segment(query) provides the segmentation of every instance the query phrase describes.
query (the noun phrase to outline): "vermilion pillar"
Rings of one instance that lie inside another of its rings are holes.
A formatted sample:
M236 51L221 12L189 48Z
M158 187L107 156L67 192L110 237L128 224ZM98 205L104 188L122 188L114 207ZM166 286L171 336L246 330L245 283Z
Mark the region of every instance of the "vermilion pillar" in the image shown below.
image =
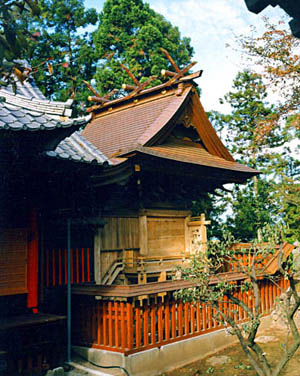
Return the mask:
M33 312L36 313L38 312L38 255L38 226L37 222L38 218L37 211L36 209L32 209L30 213L30 219L29 221L30 225L28 247L27 275L27 287L28 291L27 302L27 307L32 309Z

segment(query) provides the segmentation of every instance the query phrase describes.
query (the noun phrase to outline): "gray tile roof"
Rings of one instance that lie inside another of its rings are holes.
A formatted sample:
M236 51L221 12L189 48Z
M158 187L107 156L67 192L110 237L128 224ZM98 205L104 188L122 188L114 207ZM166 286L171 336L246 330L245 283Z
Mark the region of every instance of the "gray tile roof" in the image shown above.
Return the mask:
M58 128L68 128L77 125L85 125L91 119L91 115L77 118L70 118L72 111L71 106L73 101L69 100L66 102L56 102L47 100L33 82L26 81L22 84L18 82L16 94L11 87L0 87L0 97L4 97L5 101L0 103L0 130L28 130L32 131L45 130L50 130Z
M32 80L28 80L22 84L17 82L17 89L15 93L11 86L5 87L0 87L0 97L4 97L5 101L0 103L0 135L2 130L21 131L19 130L32 131L53 130L59 128L69 128L73 126L83 126L90 121L92 115L76 118L70 118L72 111L71 106L73 101L69 100L66 102L55 102L47 100ZM88 163L102 164L111 164L107 157L102 154L97 148L77 131L70 136L60 141L55 150L44 152L49 157Z
M49 157L53 157L62 159L66 159L81 162L102 164L111 164L107 157L102 154L98 149L77 131L70 136L61 141L54 151L45 152Z

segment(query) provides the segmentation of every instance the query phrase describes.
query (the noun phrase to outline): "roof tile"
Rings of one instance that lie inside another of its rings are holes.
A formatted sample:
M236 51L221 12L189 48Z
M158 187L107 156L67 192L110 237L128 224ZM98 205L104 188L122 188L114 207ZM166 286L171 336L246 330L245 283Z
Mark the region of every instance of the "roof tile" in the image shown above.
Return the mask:
M101 165L105 163L110 164L107 157L104 155L93 145L79 132L74 132L71 136L61 141L54 151L47 152L46 154L50 157L73 160L73 161L91 163L96 163Z
M170 117L180 106L188 94L189 90L187 89L184 95L180 97L176 96L174 92L164 96L160 95L149 100L141 100L136 104L133 103L126 107L122 107L118 110L114 112L107 112L103 113L84 129L82 134L100 150L110 158L116 153L125 150L133 145L140 143L139 139L143 137L143 141L147 141L161 129L165 125L166 117ZM169 111L169 106L173 109Z

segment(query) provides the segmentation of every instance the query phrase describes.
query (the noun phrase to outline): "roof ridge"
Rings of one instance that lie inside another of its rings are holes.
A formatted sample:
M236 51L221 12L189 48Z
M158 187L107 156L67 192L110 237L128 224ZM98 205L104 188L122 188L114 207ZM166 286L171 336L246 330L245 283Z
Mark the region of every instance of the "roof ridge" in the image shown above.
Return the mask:
M47 99L30 98L24 95L20 94L15 94L4 89L0 89L0 95L4 97L7 104L11 104L18 107L50 115L65 116L69 117L72 115L72 111L71 106L73 101L69 100L66 102L59 102L51 101Z
M185 88L183 93L176 97L176 102L172 101L161 113L155 120L141 136L137 139L137 144L144 145L150 141L172 118L177 112L189 94L192 90L192 86L190 86Z

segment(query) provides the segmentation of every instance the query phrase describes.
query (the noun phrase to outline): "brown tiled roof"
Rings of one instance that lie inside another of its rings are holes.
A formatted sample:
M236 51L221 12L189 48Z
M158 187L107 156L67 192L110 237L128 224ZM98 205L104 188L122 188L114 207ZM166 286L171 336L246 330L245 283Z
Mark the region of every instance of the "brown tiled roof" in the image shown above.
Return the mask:
M256 170L240 164L235 161L218 136L210 122L201 104L197 93L192 84L188 82L179 86L164 88L153 88L143 96L121 101L115 103L111 102L111 107L106 106L98 109L95 114L95 119L83 130L83 135L109 158L113 164L121 164L126 157L130 157L137 152L162 158L195 165L232 171L232 176L236 173L246 179L253 175L258 174ZM190 141L186 142L173 137L177 121L180 126L194 127L197 131L201 140L201 145ZM187 118L188 123L182 122L182 117Z
M164 144L149 147L141 146L136 147L135 150L128 150L128 153L122 155L123 157L135 151L145 154L156 156L162 158L209 167L216 168L227 169L227 170L243 172L254 174L258 174L258 171L234 161L229 161L211 154L200 145L193 142L180 140L176 140L172 138L170 141Z
M120 107L109 109L97 116L83 131L83 136L91 142L105 155L110 158L137 145L144 145L152 140L152 138L157 135L176 114L192 89L191 85L185 89L182 95L178 96L174 90L166 91L165 95L161 93L150 98L145 98L127 105Z

